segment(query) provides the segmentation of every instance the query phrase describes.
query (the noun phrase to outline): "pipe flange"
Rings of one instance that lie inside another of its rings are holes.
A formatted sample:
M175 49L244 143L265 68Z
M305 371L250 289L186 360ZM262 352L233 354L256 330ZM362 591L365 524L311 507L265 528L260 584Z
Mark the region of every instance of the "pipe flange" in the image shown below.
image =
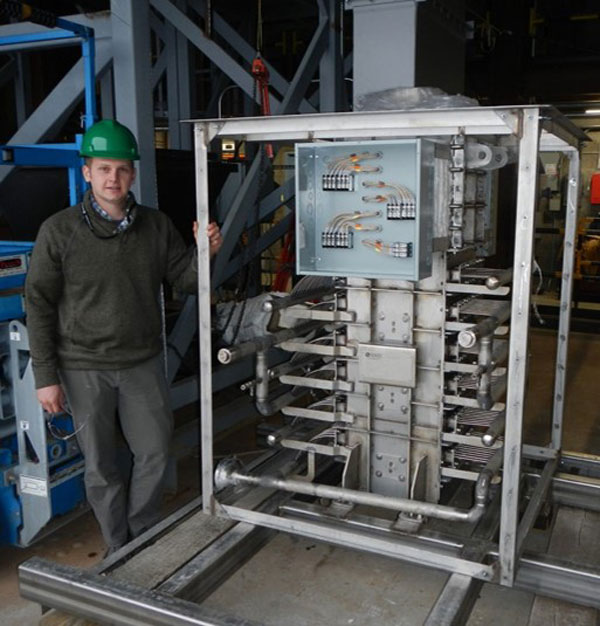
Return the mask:
M220 461L215 470L214 475L215 490L219 491L235 483L233 476L234 473L243 470L243 465L239 459L232 457Z

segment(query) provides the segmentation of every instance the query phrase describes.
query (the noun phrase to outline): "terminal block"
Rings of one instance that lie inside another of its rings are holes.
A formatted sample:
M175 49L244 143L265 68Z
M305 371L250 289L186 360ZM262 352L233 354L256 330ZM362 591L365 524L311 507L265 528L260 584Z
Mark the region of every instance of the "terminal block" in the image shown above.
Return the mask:
M408 258L412 257L412 243L408 242L393 242L391 245L390 252L391 256L398 258Z
M386 214L388 220L405 220L410 219L414 220L416 217L416 206L415 202L389 202L386 206L387 211Z
M345 232L332 232L324 231L321 238L323 248L334 248L351 249L353 246L353 234L351 231Z
M354 191L354 175L350 173L346 173L342 174L323 174L322 179L322 187L324 191Z

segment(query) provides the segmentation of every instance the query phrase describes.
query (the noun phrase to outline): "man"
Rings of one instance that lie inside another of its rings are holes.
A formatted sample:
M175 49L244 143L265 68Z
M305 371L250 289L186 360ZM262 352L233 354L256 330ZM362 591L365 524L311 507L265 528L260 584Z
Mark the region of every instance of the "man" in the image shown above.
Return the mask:
M26 284L27 325L38 398L43 408L51 414L66 410L73 416L77 439L85 458L85 481L87 497L99 523L110 554L153 524L157 520L172 428L172 418L162 360L160 289L165 280L179 290L194 292L197 284L197 256L189 250L165 213L138 205L130 191L137 174L132 162L139 159L137 143L131 131L114 120L102 120L91 127L83 137L80 155L86 159L82 174L91 187L81 203L53 215L42 224L34 248ZM116 463L115 440L118 414L121 429L134 458L129 487L124 484ZM216 254L222 243L220 231L214 222L208 229L211 256Z

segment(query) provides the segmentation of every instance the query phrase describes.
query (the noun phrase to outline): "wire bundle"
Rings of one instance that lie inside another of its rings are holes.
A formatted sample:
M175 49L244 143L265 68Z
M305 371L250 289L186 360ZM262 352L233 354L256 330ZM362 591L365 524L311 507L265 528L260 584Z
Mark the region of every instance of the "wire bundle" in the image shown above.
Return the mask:
M328 191L354 191L354 182L353 173L372 173L382 171L379 166L361 164L362 161L382 158L380 152L373 153L365 152L360 154L354 153L346 156L342 156L327 162L328 172L322 176L323 190Z
M384 242L381 240L377 240L363 239L362 244L376 252L384 254L396 258L408 258L412 257L412 243L408 242Z
M371 232L379 232L381 227L373 224L371 225L357 223L357 220L381 216L381 211L364 212L356 211L352 213L344 213L336 215L331 221L327 223L322 234L322 246L325 248L352 248L353 241L351 229L356 231Z
M380 194L373 196L362 196L363 202L387 202L387 219L414 219L416 216L416 201L415 196L408 188L403 185L394 183L389 183L382 181L364 181L362 186L367 188L392 189L392 193L384 195Z

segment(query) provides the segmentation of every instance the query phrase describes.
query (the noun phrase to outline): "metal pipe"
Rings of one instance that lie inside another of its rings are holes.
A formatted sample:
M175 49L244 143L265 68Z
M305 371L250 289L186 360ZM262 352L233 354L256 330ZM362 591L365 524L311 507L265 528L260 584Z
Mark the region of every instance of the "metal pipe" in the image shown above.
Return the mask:
M314 298L318 298L335 293L336 289L331 285L327 285L304 291L297 295L292 294L288 296L268 300L263 303L263 311L268 312L273 312L296 304L300 304Z
M272 346L310 331L321 327L324 323L311 321L289 329L283 329L269 335L240 344L220 349L217 356L220 363L225 364L230 364L244 357L259 351L263 351Z
M479 372L479 376L477 394L477 400L480 407L488 411L492 407L493 403L491 381L491 372L493 368L493 363L492 359L493 351L493 334L480 338L478 360Z
M260 350L256 353L255 372L255 391L256 403L263 402L267 400L269 393L269 377L267 352L264 350Z
M460 346L466 349L474 347L481 338L486 337L494 333L499 323L496 317L488 317L471 327L460 332L458 336L458 342Z
M288 438L295 430L294 426L287 425L271 433L267 436L267 441L268 445L273 447L277 445L284 439Z
M257 486L301 494L318 498L323 498L380 508L450 521L475 522L481 518L484 512L492 478L496 475L499 470L502 460L501 447L492 457L480 474L476 483L474 493L475 502L471 508L467 510L440 504L387 496L373 493L314 483L281 477L264 475L260 476L244 473L240 462L236 459L227 459L220 462L215 471L215 486L217 490L233 485L237 486L242 485Z
M487 447L491 447L504 432L505 424L505 412L501 412L490 425L486 431L481 438L483 445Z
M268 359L266 351L262 350L257 352L256 356L255 377L255 405L260 414L264 416L269 416L276 413L302 395L308 391L303 388L293 388L289 391L274 398L269 396L269 386L270 376L268 368Z
M260 414L264 416L269 416L273 415L296 400L302 395L308 392L308 389L297 387L293 387L291 390L275 398L268 398L263 401L256 401L255 405Z
M510 302L507 301L495 314L484 318L476 324L460 332L458 336L458 342L460 346L466 349L474 347L479 339L493 334L498 326L508 319L510 315Z
M287 361L269 369L268 374L270 379L274 379L305 366L307 366L322 358L321 355L307 354L302 357Z
M512 268L508 268L496 275L490 276L486 279L485 283L489 290L494 290L508 283L512 280L513 272Z

